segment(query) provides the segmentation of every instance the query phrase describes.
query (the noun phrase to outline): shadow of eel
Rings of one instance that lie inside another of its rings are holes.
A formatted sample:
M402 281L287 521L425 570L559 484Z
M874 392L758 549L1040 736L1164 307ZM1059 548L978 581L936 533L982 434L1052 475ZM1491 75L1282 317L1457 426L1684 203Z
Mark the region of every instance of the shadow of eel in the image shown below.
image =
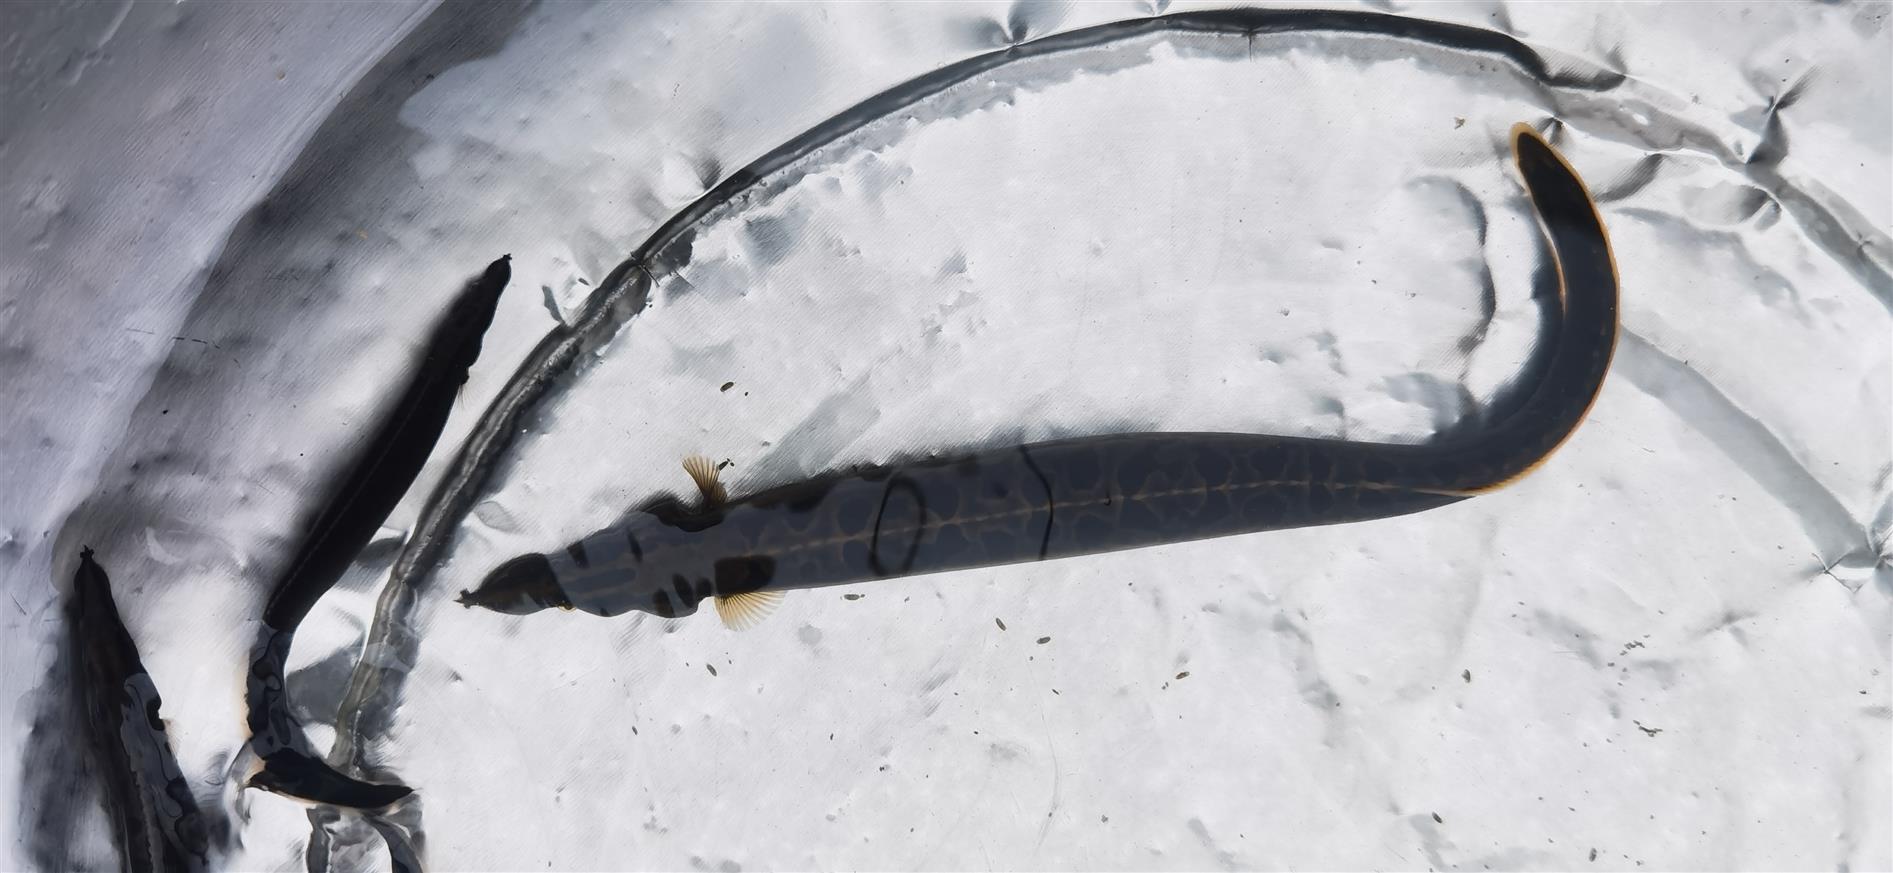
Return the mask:
M1550 250L1558 303L1547 362L1516 408L1492 426L1422 444L1391 444L1239 433L1131 433L1053 441L834 474L727 501L713 465L697 457L685 462L703 497L691 507L670 499L633 511L622 521L550 554L527 554L500 565L460 602L517 615L557 606L609 617L635 610L671 618L690 614L711 599L727 624L744 628L768 613L785 591L1081 555L1264 531L1361 521L1422 512L1504 487L1533 471L1576 431L1601 390L1617 342L1619 282L1602 219L1577 172L1531 127L1519 123L1511 131L1512 154Z
M498 300L510 278L510 255L494 261L459 293L431 333L416 372L348 472L304 529L301 545L266 606L246 685L250 746L263 766L248 785L310 802L361 809L383 808L412 792L405 786L365 782L341 773L315 755L288 705L284 667L296 629L317 601L341 578L410 487L437 443L494 316Z

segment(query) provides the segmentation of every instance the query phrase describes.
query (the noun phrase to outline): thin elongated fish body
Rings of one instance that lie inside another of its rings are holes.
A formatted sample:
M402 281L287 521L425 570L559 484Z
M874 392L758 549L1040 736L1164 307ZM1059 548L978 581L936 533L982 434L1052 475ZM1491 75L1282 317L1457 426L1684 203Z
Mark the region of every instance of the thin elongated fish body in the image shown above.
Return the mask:
M332 769L310 750L287 705L283 670L296 629L318 599L339 580L414 482L445 428L459 390L477 359L501 295L510 278L510 255L496 260L462 289L430 334L415 374L349 471L305 530L302 543L264 610L262 635L252 660L246 689L252 745L264 768L249 780L252 786L309 801L358 808L383 807L411 793L407 787L363 782Z
M458 392L480 354L483 337L493 318L500 297L510 278L510 255L494 261L458 294L429 336L419 366L342 482L332 491L326 504L308 525L302 543L264 611L264 622L278 629L294 629L326 591L342 576L410 487L431 453L449 418Z
M1482 431L1428 444L1389 444L1234 433L1135 433L1054 441L822 477L725 502L710 467L700 463L691 470L706 496L702 509L660 504L549 555L526 555L503 564L461 602L516 614L557 606L608 616L636 610L663 616L689 615L705 598L757 600L755 594L1090 554L1261 531L1378 519L1432 509L1505 486L1532 471L1575 431L1601 389L1617 338L1618 281L1602 221L1577 173L1535 132L1521 123L1511 131L1515 160L1553 253L1559 289L1558 324L1543 375L1512 414Z
M118 612L107 575L89 548L83 549L67 607L71 648L85 732L101 784L103 801L119 845L121 863L129 870L193 870L206 868L210 843L207 822L175 760L160 713L161 699Z

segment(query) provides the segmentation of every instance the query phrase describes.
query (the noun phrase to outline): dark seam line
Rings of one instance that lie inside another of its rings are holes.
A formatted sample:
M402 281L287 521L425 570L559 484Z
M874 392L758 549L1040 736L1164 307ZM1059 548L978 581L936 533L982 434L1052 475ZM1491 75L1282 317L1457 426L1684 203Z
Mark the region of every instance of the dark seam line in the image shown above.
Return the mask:
M1045 492L1047 517L1038 558L1044 561L1049 551L1049 544L1055 518L1056 505L1049 479L1032 457L1028 445L1020 445L1019 450L1021 457L1028 468L1037 478Z
M868 554L870 569L880 576L903 574L911 570L917 555L919 544L925 530L928 513L924 494L912 478L903 474L897 474L888 478L876 516L873 533L870 540ZM902 486L913 495L918 509L916 526L908 548L907 554L900 569L890 572L881 561L879 554L880 536L888 501L896 486Z

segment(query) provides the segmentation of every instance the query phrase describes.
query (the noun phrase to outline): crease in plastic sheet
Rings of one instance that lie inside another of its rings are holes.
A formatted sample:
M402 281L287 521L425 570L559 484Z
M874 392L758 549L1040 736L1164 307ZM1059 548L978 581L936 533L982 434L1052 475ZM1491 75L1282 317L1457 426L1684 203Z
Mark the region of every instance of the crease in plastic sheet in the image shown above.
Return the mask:
M1520 39L1546 66L1365 33L1147 34L1015 58L762 173L737 200L690 215L743 166L880 90L989 50L1149 12L1133 6L1003 7L553 7L421 24L358 87L412 81L390 111L312 134L292 222L243 232L196 284L234 300L182 318L179 343L124 428L64 448L122 459L45 523L61 549L81 537L110 558L121 607L159 687L186 774L243 821L236 864L382 865L389 849L439 867L1052 866L1056 867L1507 866L1885 866L1887 781L1888 265L1886 22L1870 7L1609 10L1578 6L1395 10ZM1623 272L1626 337L1603 400L1575 440L1521 486L1418 517L795 595L758 631L732 636L713 623L544 615L515 620L443 608L445 597L514 553L558 547L660 490L683 491L682 456L709 452L737 491L917 451L1128 429L1229 429L1400 441L1475 421L1540 335L1530 278L1544 252L1503 159L1503 130L1518 119L1546 125L1599 197ZM425 322L467 272L506 249L520 271L442 447L493 445L491 477L441 451L386 534L299 635L292 689L317 742L366 772L398 772L420 796L389 819L311 829L301 810L268 796L232 801L213 787L234 748L235 640L304 499L346 453ZM24 626L69 560L9 518ZM563 372L520 370L556 314L591 324ZM501 431L481 421L490 400L542 382L547 397ZM55 525L91 487L129 494L107 522ZM418 62L457 29L479 44L435 68ZM266 318L251 288L308 298ZM609 275L678 215L683 233ZM101 336L126 304L101 291Z

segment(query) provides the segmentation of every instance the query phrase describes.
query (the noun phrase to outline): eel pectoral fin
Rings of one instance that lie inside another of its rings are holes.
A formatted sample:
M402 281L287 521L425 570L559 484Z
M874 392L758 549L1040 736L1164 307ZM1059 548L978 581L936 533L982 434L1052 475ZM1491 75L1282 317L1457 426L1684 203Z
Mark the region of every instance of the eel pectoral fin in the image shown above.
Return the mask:
M778 608L783 600L784 593L780 590L754 591L727 596L717 596L714 600L719 617L726 627L740 631L751 629L758 625Z
M383 808L411 794L413 790L405 786L368 783L342 774L320 760L295 750L283 748L261 756L262 769L248 780L247 786L308 802L367 810Z
M719 506L727 501L727 492L721 481L716 463L706 456L698 454L684 458L683 466L694 482L708 505L712 507Z

